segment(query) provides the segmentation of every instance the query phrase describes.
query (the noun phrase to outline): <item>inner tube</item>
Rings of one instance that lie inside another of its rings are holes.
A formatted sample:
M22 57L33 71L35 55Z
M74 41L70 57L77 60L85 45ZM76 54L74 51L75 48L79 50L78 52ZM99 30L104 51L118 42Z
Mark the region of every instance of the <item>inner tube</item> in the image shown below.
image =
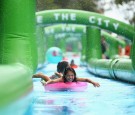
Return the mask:
M44 86L45 90L50 91L85 91L85 90L87 87L87 82L69 82L65 83L63 82L60 82L56 83L48 84Z

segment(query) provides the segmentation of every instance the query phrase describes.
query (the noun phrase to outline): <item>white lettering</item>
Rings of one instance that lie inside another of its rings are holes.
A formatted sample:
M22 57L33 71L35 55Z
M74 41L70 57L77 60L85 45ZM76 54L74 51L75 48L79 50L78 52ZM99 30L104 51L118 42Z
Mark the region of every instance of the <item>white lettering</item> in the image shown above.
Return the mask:
M86 26L83 30L84 33L86 33Z
M45 34L49 34L52 33L53 34L54 33L54 29L52 28L50 29L45 29Z
M54 28L50 29L50 33L54 33L54 29L52 29Z
M62 26L62 31L73 31L74 32L75 31L75 27L74 26L72 27L68 27Z
M76 14L74 13L68 14L67 12L66 14L62 13L63 14L58 13L54 13L54 16L55 20L59 20L61 15L61 19L64 21L65 20L69 20L69 19L73 21L77 20L76 19Z
M71 20L75 21L76 19L76 14L75 13L71 13L70 16Z
M66 27L66 30L67 32L71 30L71 28L70 27Z
M113 23L114 29L117 30L119 25L119 23Z
M54 13L55 20L58 20L60 15L59 13Z
M75 27L72 27L72 31L75 32Z
M104 21L106 25L107 28L109 25L110 20L104 20Z
M62 14L62 20L68 20L69 15L67 14Z
M90 17L89 18L89 22L91 23L95 23L95 18L96 17L92 16Z
M62 26L62 31L65 31L65 26Z
M102 25L102 19L100 18L98 18L98 25Z
M97 18L97 22L99 26L102 25L102 19L105 23L105 26L108 27L109 27L110 20L104 20L101 18ZM96 23L96 17L94 16L90 16L89 18L89 22L93 24ZM115 30L117 30L119 26L119 23L113 23L113 26Z

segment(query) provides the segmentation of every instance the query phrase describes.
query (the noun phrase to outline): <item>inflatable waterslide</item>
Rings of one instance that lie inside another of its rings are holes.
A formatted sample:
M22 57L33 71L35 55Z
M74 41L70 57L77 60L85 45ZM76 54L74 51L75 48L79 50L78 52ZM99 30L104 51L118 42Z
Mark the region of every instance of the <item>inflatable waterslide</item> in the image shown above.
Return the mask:
M134 53L133 53L135 49L134 44L134 39L135 34L133 28L131 26L110 18L95 13L77 10L57 10L45 11L36 13L36 17L35 16L35 3L32 1L23 0L17 1L6 0L1 2L0 12L1 10L0 16L1 14L0 21L0 40L1 38L0 47L0 64L1 62L0 69L0 99L1 103L0 104L0 112L3 114L6 110L13 111L17 111L16 107L22 108L22 115L25 110L24 105L20 104L15 104L18 100L23 98L27 98L31 91L33 86L32 81L32 76L35 72L37 68L38 62L37 56L36 33L36 24L42 27L47 24L47 25L54 24L62 23L81 24L88 26L86 32L88 32L87 37L88 40L93 40L93 35L95 39L95 34L91 35L91 39L88 39L91 33L95 32L100 33L100 29L99 28L109 30L116 33L124 36L132 41L132 54L131 59L127 60L120 59L114 60L103 60L99 58L101 58L101 54L97 49L95 53L90 46L91 57L89 55L87 60L90 66L91 66L89 70L94 73L99 75L101 73L100 70L104 70L108 72L107 76L112 76L116 78L121 78L127 81L135 82L134 73L135 64ZM99 41L100 35L101 34L97 34L95 41ZM92 43L97 45L96 49L99 48L99 45L93 41ZM125 72L129 76L125 78ZM94 29L90 26L99 27ZM111 66L111 70L107 69ZM37 23L35 22L37 16ZM19 4L22 7L18 7ZM106 62L108 64L102 64ZM113 65L109 64L113 62ZM24 101L27 102L29 101Z

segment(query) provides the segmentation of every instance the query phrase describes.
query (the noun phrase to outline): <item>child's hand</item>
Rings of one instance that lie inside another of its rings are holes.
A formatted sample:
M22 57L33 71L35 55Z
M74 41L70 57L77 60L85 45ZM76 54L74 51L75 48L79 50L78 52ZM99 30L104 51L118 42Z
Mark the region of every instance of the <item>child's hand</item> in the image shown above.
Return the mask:
M47 82L45 82L44 85L45 87L47 84Z
M39 81L41 82L43 86L47 84L44 80Z
M98 82L94 82L93 85L95 87L100 87L100 84Z

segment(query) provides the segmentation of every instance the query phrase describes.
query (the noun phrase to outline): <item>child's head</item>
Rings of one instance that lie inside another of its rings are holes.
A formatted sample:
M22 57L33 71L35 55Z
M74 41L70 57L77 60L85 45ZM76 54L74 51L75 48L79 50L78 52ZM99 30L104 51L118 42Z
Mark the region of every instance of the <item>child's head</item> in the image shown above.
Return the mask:
M69 63L66 61L62 61L58 63L57 68L57 72L62 73L64 72L65 68L69 67Z
M63 74L63 78L64 82L76 82L77 81L76 78L76 73L74 69L70 67L67 67L64 72Z

